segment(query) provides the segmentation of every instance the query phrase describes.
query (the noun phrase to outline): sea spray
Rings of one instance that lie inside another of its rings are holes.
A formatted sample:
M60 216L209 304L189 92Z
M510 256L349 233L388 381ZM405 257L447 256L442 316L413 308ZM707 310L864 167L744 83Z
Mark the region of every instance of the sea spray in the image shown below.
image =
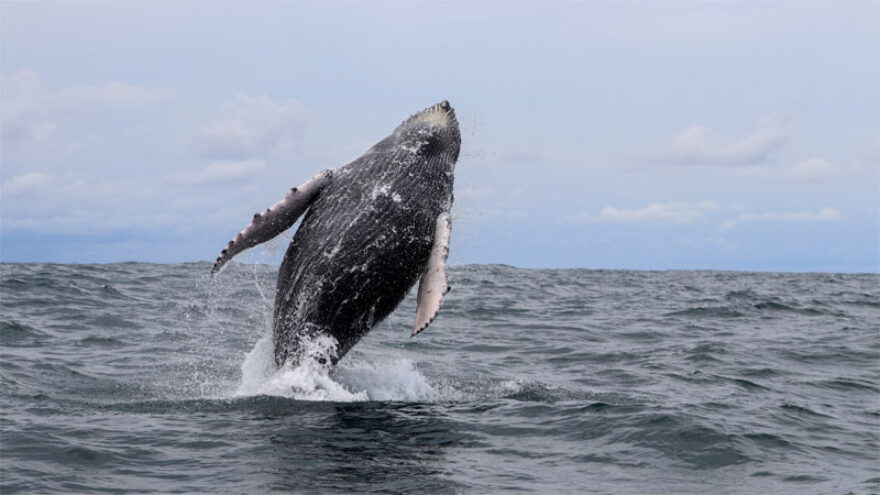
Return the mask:
M335 369L329 365L320 363L316 357L329 355L335 350L335 343L331 337L321 336L305 341L307 359L303 359L298 366L285 365L277 369L274 361L272 335L268 331L246 355L241 367L241 382L233 395L238 397L260 395L281 396L298 400L343 402L377 400L390 401L430 401L437 398L437 394L429 382L415 367L411 360L400 358L383 359L375 362L362 358L345 360Z
M438 393L425 376L418 371L411 360L403 358L387 358L380 361L371 361L360 359L352 359L342 362L334 374L336 379L351 389L363 390L371 401L385 401L432 402L440 398Z

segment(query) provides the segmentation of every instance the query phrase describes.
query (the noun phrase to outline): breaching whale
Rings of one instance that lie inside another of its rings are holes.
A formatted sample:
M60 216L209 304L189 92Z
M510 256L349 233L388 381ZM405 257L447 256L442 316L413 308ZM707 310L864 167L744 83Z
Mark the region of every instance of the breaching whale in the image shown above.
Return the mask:
M420 277L414 336L423 330L436 318L444 295L449 291L445 267L449 251L454 170L460 149L461 136L453 107L445 100L411 116L359 158L342 167L322 171L302 185L289 190L282 200L254 216L252 222L231 240L214 263L212 275L239 252L269 240L291 227L304 212L308 210L291 242L278 272L273 321L274 357L277 366L300 363L309 351L304 344L324 335L336 340L336 348L326 356L314 356L323 362L327 357L335 365L368 331L393 311Z

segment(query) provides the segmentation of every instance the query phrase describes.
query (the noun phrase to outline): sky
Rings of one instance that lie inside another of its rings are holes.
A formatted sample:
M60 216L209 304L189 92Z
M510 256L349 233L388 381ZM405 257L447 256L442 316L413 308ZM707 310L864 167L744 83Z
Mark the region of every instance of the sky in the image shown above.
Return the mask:
M687 269L880 272L880 2L590 2L580 3L420 2L416 3L14 2L0 2L0 116L3 120L0 183L0 261L9 262L102 263L124 261L173 262L211 260L252 217L320 170L349 163L416 111L447 98L455 108L462 128L462 152L456 168L451 263L501 263L532 268ZM278 263L291 232L239 256L237 261Z

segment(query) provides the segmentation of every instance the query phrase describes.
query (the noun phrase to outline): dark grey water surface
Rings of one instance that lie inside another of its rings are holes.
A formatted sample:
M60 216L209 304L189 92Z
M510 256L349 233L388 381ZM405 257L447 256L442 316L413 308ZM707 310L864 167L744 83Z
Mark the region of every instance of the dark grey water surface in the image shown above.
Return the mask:
M499 266L466 266L452 269L453 288L438 319L421 336L409 338L415 311L412 296L329 374L321 369L272 370L268 333L275 267L234 265L216 281L209 280L210 264L129 264L101 265L2 264L2 433L0 479L2 493L61 492L261 493L276 490L323 493L375 492L388 493L878 493L880 486L880 280L878 275L530 270Z

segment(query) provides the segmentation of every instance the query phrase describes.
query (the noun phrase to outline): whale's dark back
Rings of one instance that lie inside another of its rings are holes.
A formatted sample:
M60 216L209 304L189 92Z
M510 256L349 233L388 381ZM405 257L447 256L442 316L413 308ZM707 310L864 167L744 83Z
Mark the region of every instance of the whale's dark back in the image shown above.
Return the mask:
M339 342L334 364L346 353L376 324L389 315L410 290L426 265L432 245L436 218L451 207L454 162L442 157L422 156L400 146L399 140L393 135L376 145L362 157L336 171L333 181L310 207L286 253L278 275L274 317L275 360L279 366L288 361L297 362L302 358L302 338L324 333L332 336ZM455 159L459 151L455 142Z

